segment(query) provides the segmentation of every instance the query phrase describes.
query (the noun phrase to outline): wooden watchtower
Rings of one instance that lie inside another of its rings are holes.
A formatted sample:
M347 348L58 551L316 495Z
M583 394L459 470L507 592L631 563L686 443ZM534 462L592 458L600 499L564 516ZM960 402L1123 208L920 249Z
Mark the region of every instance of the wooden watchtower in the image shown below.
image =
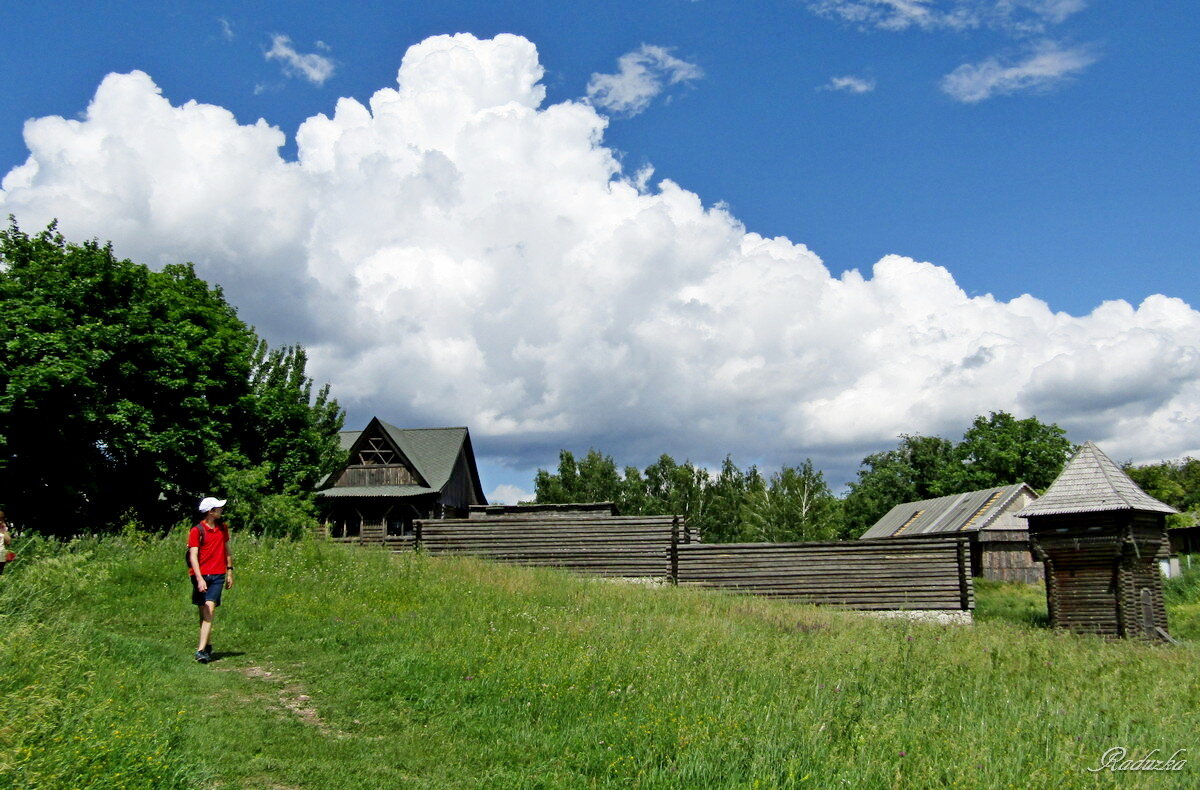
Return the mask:
M1031 551L1044 564L1050 625L1082 633L1169 641L1162 580L1157 558L1166 541L1165 516L1178 511L1143 492L1122 470L1091 441L1081 447L1042 497L1016 514L1028 520Z

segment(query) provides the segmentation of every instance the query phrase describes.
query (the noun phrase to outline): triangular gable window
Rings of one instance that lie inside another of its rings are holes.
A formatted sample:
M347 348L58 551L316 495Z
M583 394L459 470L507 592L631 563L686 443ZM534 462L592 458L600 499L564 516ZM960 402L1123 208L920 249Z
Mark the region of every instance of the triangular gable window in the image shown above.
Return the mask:
M383 437L369 437L359 448L355 461L357 465L393 465L401 463L400 457Z
M396 486L426 486L426 482L413 466L412 462L387 434L379 422L374 419L351 448L347 465L334 483L334 487L349 486L353 487Z

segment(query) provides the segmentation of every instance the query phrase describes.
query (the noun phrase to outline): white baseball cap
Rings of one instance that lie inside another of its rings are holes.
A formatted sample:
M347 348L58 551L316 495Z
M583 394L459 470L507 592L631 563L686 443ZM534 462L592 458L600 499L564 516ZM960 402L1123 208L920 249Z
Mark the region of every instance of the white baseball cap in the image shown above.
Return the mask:
M226 504L227 500L220 500L213 497L204 497L199 504L199 511L202 513L206 513L215 508L222 507Z

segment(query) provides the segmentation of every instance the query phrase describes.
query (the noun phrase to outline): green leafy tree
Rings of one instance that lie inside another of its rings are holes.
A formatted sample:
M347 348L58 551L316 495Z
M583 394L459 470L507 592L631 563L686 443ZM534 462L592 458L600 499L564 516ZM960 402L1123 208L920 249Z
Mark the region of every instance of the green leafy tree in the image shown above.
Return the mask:
M744 539L748 531L743 522L746 513L744 505L750 492L765 484L756 467L752 466L744 472L727 455L718 474L710 476L704 488L705 505L702 516L691 520L690 524L699 531L702 540L706 542L730 542Z
M681 464L665 453L643 470L628 465L620 477L611 458L592 449L582 463L569 451L562 450L557 471L539 470L534 480L538 503L574 503L615 500L624 514L679 515L708 542L834 539L844 532L840 501L831 493L821 472L814 468L810 459L798 467L785 467L766 481L754 465L744 472L727 456L716 475L687 461Z
M869 455L864 460L844 502L846 535L861 535L893 507L903 503L1023 482L1038 490L1044 490L1058 475L1075 448L1058 425L1042 423L1035 417L1018 420L1009 413L1001 411L977 417L957 445L941 437L901 435L898 448Z
M336 401L331 398L329 385L324 385L314 394L313 383L306 375L307 355L302 347L294 346L271 350L265 341L259 341L251 359L248 392L241 397L234 431L242 437L241 450L246 457L267 464L269 469L268 485L273 490L290 494L311 491L319 481L321 475L339 459L341 453L337 436L345 416Z
M1200 460L1190 457L1177 461L1166 461L1134 467L1128 463L1123 468L1137 484L1149 495L1179 510L1180 514L1167 516L1169 527L1191 526L1200 521Z
M689 460L680 466L669 454L664 454L644 471L646 497L643 513L650 515L680 515L694 522L703 519L705 512L704 488L708 478L706 470L696 467Z
M605 455L594 449L590 449L583 459L577 461L573 453L567 450L560 451L558 470L556 474L539 469L535 477L535 493L537 502L564 503L612 502L621 504L627 491L611 456Z
M648 505L648 495L645 481L639 469L635 466L626 466L621 484L621 494L617 502L621 513L631 515L644 514Z
M751 487L743 505L743 520L746 539L762 542L779 542L833 540L842 536L842 504L833 494L820 471L815 469L810 458L798 466L785 466L778 472L772 474L767 484L759 483Z
M1054 424L1046 424L1033 417L1019 420L1009 413L1000 411L977 417L954 450L957 463L948 468L944 485L945 493L954 493L1024 482L1036 490L1044 490L1052 483L1074 451L1074 446L1066 437L1065 430Z
M0 300L5 316L0 325L0 482L9 508L20 522L46 533L64 535L115 528L124 513L144 524L164 526L188 516L200 494L217 492L230 473L265 464L267 491L292 496L330 469L342 413L324 391L315 406L307 403L310 383L303 375L303 354L295 349L269 353L220 293L199 279L190 265L171 265L158 272L115 256L110 245L68 243L53 226L34 236L25 235L13 221L0 235Z
M609 501L618 502L622 494L621 479L613 458L591 449L578 466L579 501Z
M850 483L850 490L844 501L844 526L848 535L859 536L897 504L941 496L949 492L946 487L949 470L955 461L953 442L937 436L901 435L898 448L869 455L862 462L857 481Z
M552 472L539 468L536 473L534 482L535 500L540 503L554 503L559 504L574 503L575 489L574 480L576 476L576 463L573 453L567 450L561 450L559 454L559 461L557 472Z
M1136 467L1125 465L1124 470L1147 494L1177 509L1185 509L1184 503L1188 497L1188 493L1179 478L1179 467L1170 461Z
M337 436L345 415L325 384L314 395L312 382L306 375L307 357L303 347L295 346L272 350L265 341L259 341L252 355L247 391L241 398L233 420L232 434L242 439L233 452L228 453L219 467L218 487L230 500L230 518L255 532L284 536L296 536L317 517L311 494L323 476L343 459Z

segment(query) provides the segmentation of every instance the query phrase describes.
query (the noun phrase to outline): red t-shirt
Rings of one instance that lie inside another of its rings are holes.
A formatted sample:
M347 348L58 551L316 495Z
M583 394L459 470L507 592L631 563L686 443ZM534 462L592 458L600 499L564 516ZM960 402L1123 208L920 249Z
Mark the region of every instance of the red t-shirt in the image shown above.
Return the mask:
M226 527L209 527L202 522L190 530L188 541L188 548L199 548L199 567L202 575L221 574L226 573L227 565L227 554L226 545L228 538L228 531ZM200 543L200 529L204 529L204 543ZM194 575L194 571L189 563L189 575Z

